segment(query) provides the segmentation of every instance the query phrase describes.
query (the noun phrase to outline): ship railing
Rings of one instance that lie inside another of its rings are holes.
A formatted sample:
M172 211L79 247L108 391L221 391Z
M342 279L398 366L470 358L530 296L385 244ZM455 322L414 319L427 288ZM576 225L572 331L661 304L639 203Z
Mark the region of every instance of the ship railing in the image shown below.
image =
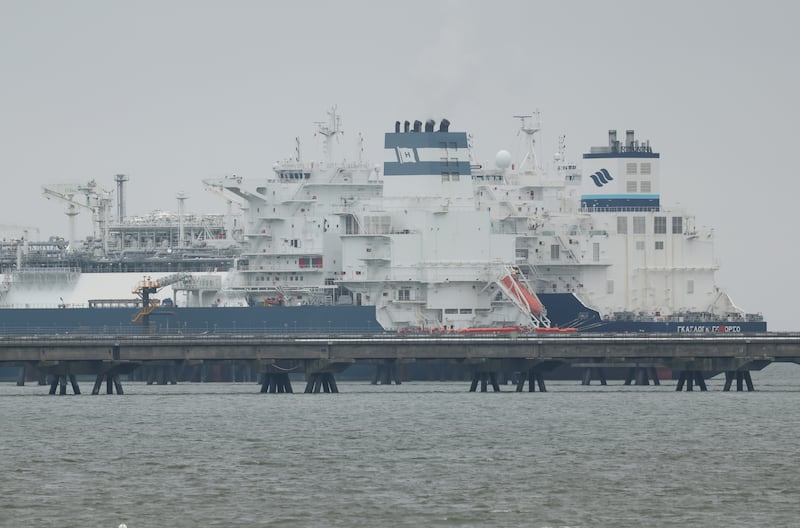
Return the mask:
M62 338L71 337L88 340L97 339L106 339L113 336L172 337L176 336L193 337L220 337L240 339L255 338L262 336L278 337L283 336L291 337L338 336L373 334L394 335L395 331L386 331L374 321L366 320L343 324L336 324L311 326L301 325L299 321L277 326L252 327L248 326L233 326L219 327L213 324L194 327L172 327L126 323L105 326L83 325L62 326L56 325L16 325L12 326L0 325L0 337L41 338L50 336Z
M660 205L654 205L650 206L630 207L581 207L578 212L585 213L597 213L610 212L614 213L623 212L660 212L661 208Z
M301 327L293 328L291 324L285 327L249 328L155 328L139 324L124 324L117 326L88 327L74 326L69 327L51 326L0 326L0 339L3 343L22 342L52 338L60 340L91 341L105 341L115 338L156 340L187 337L212 340L217 339L236 340L279 339L332 337L341 338L367 336L403 339L428 339L432 337L444 339L474 339L476 335L444 331L438 328L410 330L406 332L385 330L373 321L364 321L342 326L333 325L329 327ZM687 340L719 337L718 334L706 334L663 332L650 332L646 335L658 335ZM577 335L582 338L594 338L628 336L640 336L644 334L639 332L592 332ZM797 332L743 332L735 336L763 336L778 337L783 336L796 337L800 336ZM543 337L532 330L513 333L504 332L490 335L486 333L486 337L517 339L521 335ZM553 339L560 337L576 337L576 333L547 336Z
M0 317L2 317L2 309L65 309L88 308L90 307L88 303L25 303L21 304L0 304Z

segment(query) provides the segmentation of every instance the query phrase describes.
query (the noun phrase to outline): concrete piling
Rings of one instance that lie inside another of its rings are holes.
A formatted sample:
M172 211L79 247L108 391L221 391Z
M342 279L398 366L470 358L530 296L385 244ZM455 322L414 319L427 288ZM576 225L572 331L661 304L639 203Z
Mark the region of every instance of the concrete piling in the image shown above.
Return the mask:
M401 384L398 364L393 360L388 360L386 361L375 365L375 369L371 384L375 385L379 384L387 385L391 385L393 381L397 385Z
M532 369L526 372L521 372L516 387L516 392L523 392L525 383L527 378L529 392L535 392L537 383L538 384L540 392L546 392L545 382L543 377L543 373L534 369Z
M307 384L304 393L320 393L320 391L327 393L339 393L338 388L333 373L329 372L323 372L319 373L312 373L307 375Z
M273 394L278 393L291 393L293 392L288 373L272 372L266 372L261 375L261 393L269 393Z
M682 391L685 385L687 391L693 391L695 383L697 385L700 391L707 391L707 387L704 378L703 372L699 370L682 370L679 375L678 382L676 386L676 391Z
M57 374L50 377L50 385L49 394L54 395L58 393L60 395L67 395L67 380L69 379L74 395L80 395L80 390L74 374Z
M119 375L112 372L105 372L97 375L92 390L92 395L99 395L104 381L106 382L106 394L113 394L115 389L117 394L121 395L124 394Z
M746 370L738 370L736 371L726 371L725 376L726 380L722 391L730 391L733 380L736 379L736 388L737 392L743 392L745 384L748 392L754 391L754 387L751 376L750 371Z

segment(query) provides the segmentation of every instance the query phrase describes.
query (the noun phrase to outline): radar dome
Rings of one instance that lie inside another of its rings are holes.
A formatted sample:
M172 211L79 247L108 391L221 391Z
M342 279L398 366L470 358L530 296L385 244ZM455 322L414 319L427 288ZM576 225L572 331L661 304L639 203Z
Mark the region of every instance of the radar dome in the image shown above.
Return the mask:
M511 164L511 154L506 150L500 150L496 155L496 166L501 169L507 169Z

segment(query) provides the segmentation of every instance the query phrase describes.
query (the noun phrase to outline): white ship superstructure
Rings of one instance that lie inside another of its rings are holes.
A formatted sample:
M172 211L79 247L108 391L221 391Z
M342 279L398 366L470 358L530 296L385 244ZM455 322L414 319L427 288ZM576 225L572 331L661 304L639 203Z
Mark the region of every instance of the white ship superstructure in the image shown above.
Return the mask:
M473 187L469 147L466 132L449 132L449 122L443 119L436 131L434 121L430 120L423 126L422 122L395 124L395 133L387 133L385 138L384 189L383 197L368 204L369 211L356 216L362 231L345 235L342 247L343 270L340 285L355 293L357 301L377 305L377 320L386 328L430 328L456 330L477 326L548 325L540 304L528 289L521 274L514 268L515 252L515 236L493 230L490 211L477 208Z
M212 301L220 305L238 304L244 297L249 304L330 304L339 301L337 281L342 271L342 236L358 231L357 217L367 200L381 196L382 184L378 177L378 170L364 162L333 163L333 147L342 133L340 119L334 107L329 113L329 121L319 126L318 133L324 137L326 160L320 163L302 161L299 139L295 158L275 164L271 177L249 180L235 177L205 181L206 185L218 190L239 203L244 212L244 232L246 248L237 259L234 272L218 284L219 290ZM207 284L198 287L188 284L183 287L189 293L189 303L205 303L203 292L212 293Z
M319 132L324 139L327 158L323 163L303 162L298 145L296 158L275 165L271 178L249 181L234 177L205 183L241 203L247 246L229 277L198 279L180 286L194 305L282 304L287 305L334 304L375 305L377 321L386 329L420 328L456 330L475 327L550 326L547 310L555 310L560 326L597 327L607 321L760 320L744 314L714 282L713 232L696 228L693 217L680 210L667 210L660 202L660 155L628 130L623 142L610 130L608 146L594 147L583 156L583 169L567 160L563 135L551 169L544 170L535 147L539 116L519 116L528 147L517 163L507 151L498 152L494 169L474 165L467 133L450 130L449 121L398 121L385 138L383 172L367 163L334 164L331 149L341 129L335 109Z
M498 182L494 186L476 176L476 192L480 199L480 206L494 209L496 230L518 233L517 246L518 263L535 281L537 292L574 294L587 306L597 311L606 318L656 320L709 319L740 320L746 316L714 282L714 273L717 268L713 252L713 231L696 227L693 217L680 209L670 210L662 206L660 194L660 155L652 150L648 142L636 141L633 130L627 130L624 144L616 139L616 131L611 130L608 146L594 147L583 156L583 170L579 173L576 167L565 160L563 145L555 157L555 180L538 167L504 168L487 172L482 178Z

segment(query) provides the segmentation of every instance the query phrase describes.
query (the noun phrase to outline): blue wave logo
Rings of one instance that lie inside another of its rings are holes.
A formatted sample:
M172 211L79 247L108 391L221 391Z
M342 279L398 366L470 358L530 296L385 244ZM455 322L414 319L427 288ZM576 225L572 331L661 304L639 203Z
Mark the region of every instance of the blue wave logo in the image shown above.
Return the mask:
M604 168L590 175L590 177L594 183L597 187L601 187L614 179L605 168Z

